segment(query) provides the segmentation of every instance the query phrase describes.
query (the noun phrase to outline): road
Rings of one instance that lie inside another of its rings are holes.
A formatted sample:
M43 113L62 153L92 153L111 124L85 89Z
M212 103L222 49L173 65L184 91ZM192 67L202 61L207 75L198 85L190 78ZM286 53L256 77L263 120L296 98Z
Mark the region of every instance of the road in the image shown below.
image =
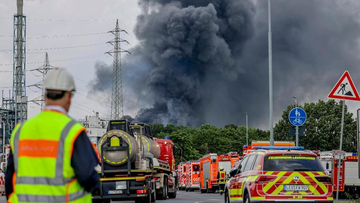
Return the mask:
M224 201L223 196L220 196L219 193L211 194L202 194L198 191L192 192L179 191L176 198L177 199L159 200L155 201L158 203L223 203ZM0 203L6 203L6 201L5 197L0 197ZM120 202L123 203L134 203L134 201L126 201L124 202ZM346 200L342 199L341 202L349 202L349 200Z
M162 200L158 200L155 202L160 203L223 203L223 196L221 196L217 193L213 194L202 194L198 191L192 192L179 191L176 198L174 199ZM0 203L6 203L6 201L5 197L0 197ZM134 201L126 201L124 202L120 202L123 203L134 203Z

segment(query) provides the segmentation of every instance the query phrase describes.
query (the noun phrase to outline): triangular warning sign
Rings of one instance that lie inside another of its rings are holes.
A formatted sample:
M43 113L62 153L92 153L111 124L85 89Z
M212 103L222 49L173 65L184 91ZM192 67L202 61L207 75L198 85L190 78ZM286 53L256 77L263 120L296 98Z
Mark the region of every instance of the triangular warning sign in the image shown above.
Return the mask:
M328 96L328 98L338 99L349 100L360 101L360 98L357 90L354 84L348 71L345 71Z

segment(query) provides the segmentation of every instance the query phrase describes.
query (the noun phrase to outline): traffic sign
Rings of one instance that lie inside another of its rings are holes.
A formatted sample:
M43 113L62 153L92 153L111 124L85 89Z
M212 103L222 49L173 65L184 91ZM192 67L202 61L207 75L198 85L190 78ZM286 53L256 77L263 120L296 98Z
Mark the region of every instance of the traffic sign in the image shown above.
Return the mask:
M338 99L347 100L351 100L360 101L360 98L358 92L348 71L345 71L344 73L333 88L328 96L328 98Z
M301 126L305 123L306 119L306 114L304 110L301 108L297 107L293 109L292 109L289 114L289 120L292 125L297 126Z

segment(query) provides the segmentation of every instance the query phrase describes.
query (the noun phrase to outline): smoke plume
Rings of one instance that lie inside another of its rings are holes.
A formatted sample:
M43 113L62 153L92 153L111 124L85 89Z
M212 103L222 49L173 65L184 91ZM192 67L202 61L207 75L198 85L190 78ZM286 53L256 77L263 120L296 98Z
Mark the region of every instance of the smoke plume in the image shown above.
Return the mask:
M124 85L128 92L129 105L140 101L147 104L147 108L131 107L139 110L135 119L145 122L186 125L199 125L203 123L209 123L219 126L230 123L244 124L244 111L249 114L250 125L267 128L269 92L268 81L268 50L267 1L257 0L139 0L139 5L142 9L142 14L138 16L135 33L140 42L133 50L133 56L127 57L124 66ZM272 2L274 93L274 110L276 118L279 118L286 106L292 103L292 97L297 96L299 102L310 102L324 99L344 70L354 70L353 79L360 79L356 72L359 61L357 54L359 50L359 15L357 11L360 6L357 1L331 0L307 0L299 1L277 0ZM108 89L107 83L103 83L102 75L98 73L94 81L98 81L99 88L94 86L93 91ZM111 69L103 69L107 74L111 77Z

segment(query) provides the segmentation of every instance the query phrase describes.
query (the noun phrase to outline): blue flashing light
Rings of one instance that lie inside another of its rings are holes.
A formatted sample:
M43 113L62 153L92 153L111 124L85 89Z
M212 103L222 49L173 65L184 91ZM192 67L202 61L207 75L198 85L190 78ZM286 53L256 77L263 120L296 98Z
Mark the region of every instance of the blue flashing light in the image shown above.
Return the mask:
M169 140L169 137L167 136L164 138L167 140Z
M352 155L353 156L357 156L357 153L354 152Z
M244 145L244 148L248 147L246 146L248 145Z
M286 147L270 146L260 146L256 147L252 147L255 149L270 149L285 150L289 150L287 149L294 150L304 150L304 147Z

